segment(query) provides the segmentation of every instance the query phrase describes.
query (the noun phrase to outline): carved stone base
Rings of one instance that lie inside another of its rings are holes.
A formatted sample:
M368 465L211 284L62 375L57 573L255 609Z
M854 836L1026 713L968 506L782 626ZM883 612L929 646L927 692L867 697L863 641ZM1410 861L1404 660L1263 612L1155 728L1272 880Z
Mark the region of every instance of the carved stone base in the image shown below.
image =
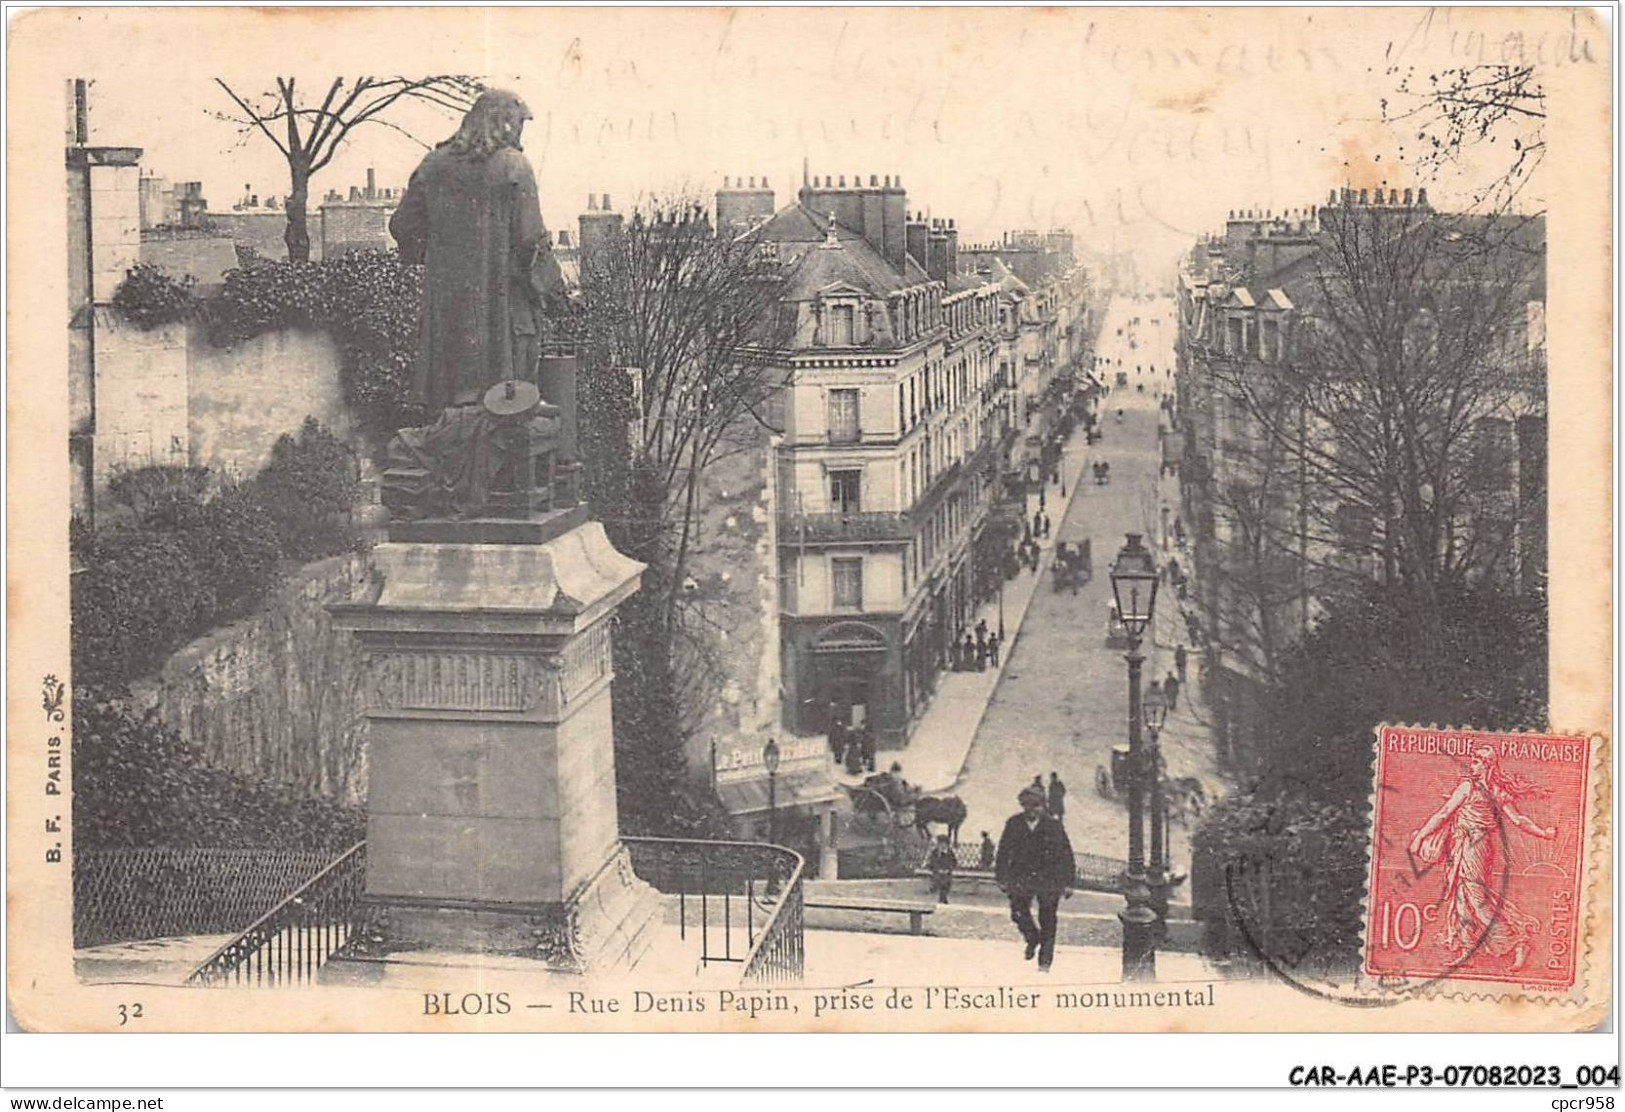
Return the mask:
M626 847L618 845L608 863L565 904L530 906L371 899L362 926L322 969L320 980L326 984L372 984L399 979L391 967L398 965L479 966L486 957L516 959L532 970L578 976L631 970L648 950L663 912L660 894L634 875Z

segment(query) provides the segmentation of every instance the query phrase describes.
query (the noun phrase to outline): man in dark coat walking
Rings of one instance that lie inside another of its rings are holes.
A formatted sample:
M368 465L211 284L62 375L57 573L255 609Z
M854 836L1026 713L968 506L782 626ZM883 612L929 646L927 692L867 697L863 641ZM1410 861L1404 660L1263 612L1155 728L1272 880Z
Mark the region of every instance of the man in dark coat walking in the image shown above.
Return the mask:
M1052 770L1047 791L1049 813L1058 820L1064 820L1066 787L1056 772Z
M1024 937L1026 959L1038 956L1040 971L1049 971L1053 960L1059 900L1071 893L1077 873L1071 845L1061 822L1045 812L1045 791L1029 785L1018 794L1022 810L1007 821L997 847L995 878L1001 890L1009 897L1012 919ZM1033 919L1032 902L1036 898L1038 906L1037 923Z

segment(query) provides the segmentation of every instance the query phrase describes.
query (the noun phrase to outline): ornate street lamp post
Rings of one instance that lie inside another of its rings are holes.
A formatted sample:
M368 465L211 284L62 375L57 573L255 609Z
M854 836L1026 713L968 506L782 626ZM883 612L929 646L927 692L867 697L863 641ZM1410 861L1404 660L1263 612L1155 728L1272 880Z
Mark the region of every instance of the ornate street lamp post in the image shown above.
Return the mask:
M1159 931L1165 931L1168 911L1168 881L1170 861L1167 806L1163 788L1163 767L1160 749L1160 736L1168 711L1168 703L1160 680L1152 680L1142 700L1142 713L1150 741L1147 754L1150 784L1150 840L1148 872L1151 905L1158 917ZM1157 941L1162 941L1160 932Z
M1146 870L1144 808L1149 772L1142 744L1141 669L1145 659L1139 652L1141 638L1152 620L1159 575L1152 554L1142 544L1142 535L1129 533L1111 568L1110 577L1121 623L1130 643L1125 657L1129 672L1129 827L1128 870L1125 880L1126 907L1119 915L1123 930L1122 968L1124 981L1155 980L1155 949L1159 919L1152 905Z
M768 842L777 844L776 817L776 777L780 762L780 749L775 739L769 738L762 751L764 765L768 773L769 790L768 811L769 830Z

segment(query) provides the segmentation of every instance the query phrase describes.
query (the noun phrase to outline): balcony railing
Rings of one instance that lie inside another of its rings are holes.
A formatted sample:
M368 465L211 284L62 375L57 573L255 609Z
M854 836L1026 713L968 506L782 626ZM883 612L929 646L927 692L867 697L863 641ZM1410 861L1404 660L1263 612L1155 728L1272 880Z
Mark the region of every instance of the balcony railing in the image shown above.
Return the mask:
M804 974L803 857L788 848L761 843L686 840L645 837L624 837L635 875L655 889L678 900L680 939L698 938L702 965L737 962L741 967L742 984L774 984L798 982Z
M907 514L893 511L842 511L809 514L781 513L779 519L779 542L783 545L862 541L906 541L912 536L912 527Z

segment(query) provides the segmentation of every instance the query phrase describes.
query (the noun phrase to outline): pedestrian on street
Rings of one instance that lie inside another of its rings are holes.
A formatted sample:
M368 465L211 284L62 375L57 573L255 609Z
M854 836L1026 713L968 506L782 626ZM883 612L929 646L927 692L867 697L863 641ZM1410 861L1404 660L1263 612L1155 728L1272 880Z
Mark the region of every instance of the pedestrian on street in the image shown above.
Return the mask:
M1077 875L1071 844L1061 823L1044 812L1045 794L1041 787L1028 786L1018 794L1021 811L1008 819L996 850L995 881L1009 899L1011 918L1024 938L1026 960L1037 956L1040 971L1048 972L1053 962L1059 900L1070 895ZM1037 923L1033 920L1032 905L1036 897L1038 908Z
M978 644L984 642L988 634L988 626L985 618L980 618L975 627L975 634Z
M1177 709L1177 703L1180 681L1173 671L1169 671L1164 680L1163 685L1168 707L1170 711Z
M1043 534L1046 539L1050 537L1052 532L1052 523L1046 512L1043 515Z
M1178 681L1182 685L1187 682L1188 654L1185 645L1181 644L1176 647L1174 657Z
M966 632L961 648L961 656L963 669L969 671L975 667L976 655L976 647L971 635Z
M844 726L840 718L838 703L830 702L828 710L828 741L834 760L838 762L842 759L846 742Z
M940 834L927 859L927 867L931 875L931 890L938 895L938 903L948 905L956 858L947 834Z
M1046 506L1046 498L1045 489L1041 486L1039 493L1039 507L1040 511L1044 510Z
M874 733L866 721L858 729L858 737L861 755L866 772L873 773L876 769L876 744Z
M1065 807L1064 802L1067 789L1064 783L1059 777L1057 772L1051 771L1048 789L1048 809L1050 814L1058 820L1064 820Z
M997 668L1000 663L1000 651L1001 643L997 631L989 635L988 644L989 658L993 667Z
M1043 529L1042 525L1043 517L1042 511L1035 511L1032 522L1031 536L1036 539L1043 536Z
M981 834L978 862L979 869L991 871L994 867L996 855L995 845L988 832L984 830Z
M1040 556L1040 548L1035 542L1029 546L1031 570L1036 573L1038 569Z

